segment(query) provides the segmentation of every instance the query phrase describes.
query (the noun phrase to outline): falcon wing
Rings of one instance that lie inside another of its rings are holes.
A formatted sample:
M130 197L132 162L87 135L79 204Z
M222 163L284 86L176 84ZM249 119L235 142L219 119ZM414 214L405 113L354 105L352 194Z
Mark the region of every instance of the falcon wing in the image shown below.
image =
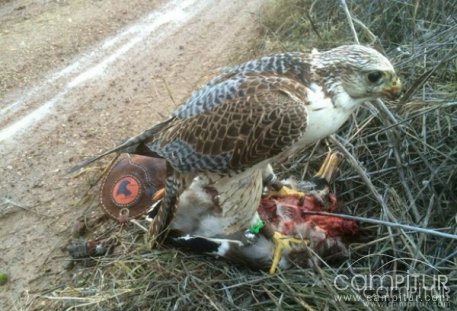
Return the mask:
M186 107L186 113L178 110L174 120L147 144L148 148L165 158L179 171L210 171L222 173L234 170L241 170L273 157L290 147L303 135L307 124L306 103L306 89L304 85L293 79L282 76L257 74L238 77L235 82L231 80L222 82L234 87L224 87L226 92L217 89L210 93L195 99L195 108L190 103Z
M307 123L306 106L308 102L306 95L306 87L295 75L288 73L281 75L272 72L263 74L253 73L227 73L195 92L184 104L180 106L170 118L131 138L122 144L80 164L73 167L68 173L76 171L113 152L124 152L166 158L178 171L203 171L224 172L246 168L276 155L299 139L305 130Z

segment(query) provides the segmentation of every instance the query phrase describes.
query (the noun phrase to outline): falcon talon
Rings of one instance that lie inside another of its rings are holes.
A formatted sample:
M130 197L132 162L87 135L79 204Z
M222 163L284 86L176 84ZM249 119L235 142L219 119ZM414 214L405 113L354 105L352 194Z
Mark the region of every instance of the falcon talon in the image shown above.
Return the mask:
M278 191L273 191L269 193L270 196L275 197L281 197L296 196L294 197L300 198L304 196L305 194L304 192L298 191L295 190L286 186L282 186Z
M269 272L271 274L275 274L276 270L284 251L292 249L291 243L301 245L307 245L308 241L304 239L299 239L291 237L288 237L279 232L275 232L272 238L274 245L274 249L272 261L271 266Z

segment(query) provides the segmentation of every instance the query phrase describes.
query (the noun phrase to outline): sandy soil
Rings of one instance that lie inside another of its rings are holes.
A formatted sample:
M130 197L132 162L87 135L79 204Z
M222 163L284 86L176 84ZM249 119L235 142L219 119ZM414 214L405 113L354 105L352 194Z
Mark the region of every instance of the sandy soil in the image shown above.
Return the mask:
M87 179L65 175L65 171L85 158L113 146L120 141L150 126L167 115L197 87L216 73L218 68L238 61L233 57L248 48L256 35L255 15L263 1L229 1L191 0L149 1L143 0L125 1L103 0L47 1L11 0L0 3L0 175L0 271L6 272L10 278L7 284L0 287L0 304L4 310L24 308L32 298L64 277L64 253L59 249L69 238L71 224L85 212L74 207L87 188Z

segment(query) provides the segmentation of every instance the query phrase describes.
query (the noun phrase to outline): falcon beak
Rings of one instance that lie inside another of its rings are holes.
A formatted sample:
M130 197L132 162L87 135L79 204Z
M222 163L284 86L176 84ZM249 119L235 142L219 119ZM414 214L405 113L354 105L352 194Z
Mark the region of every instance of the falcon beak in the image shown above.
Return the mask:
M402 85L400 79L397 77L393 79L390 84L389 84L382 90L382 94L391 99L395 99L399 97L401 93L401 91Z

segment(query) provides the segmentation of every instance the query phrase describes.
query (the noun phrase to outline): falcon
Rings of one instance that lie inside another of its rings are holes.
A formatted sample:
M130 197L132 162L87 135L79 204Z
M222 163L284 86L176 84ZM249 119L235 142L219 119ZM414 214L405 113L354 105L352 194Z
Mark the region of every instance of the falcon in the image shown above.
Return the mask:
M258 217L256 210L259 204L264 186L273 184L279 187L271 166L272 162L279 161L315 142L337 131L357 107L366 101L386 96L394 98L400 93L401 83L388 59L374 49L359 45L345 45L327 51L307 53L296 52L275 54L250 61L235 67L226 69L218 76L196 91L166 120L129 139L122 144L73 168L72 172L112 153L130 153L163 158L167 161L167 176L163 201L153 215L154 219L150 229L154 241L173 218L180 194L197 178L204 187L213 191L216 202L213 221L204 222L203 235L214 237L222 236L227 237L248 228Z

